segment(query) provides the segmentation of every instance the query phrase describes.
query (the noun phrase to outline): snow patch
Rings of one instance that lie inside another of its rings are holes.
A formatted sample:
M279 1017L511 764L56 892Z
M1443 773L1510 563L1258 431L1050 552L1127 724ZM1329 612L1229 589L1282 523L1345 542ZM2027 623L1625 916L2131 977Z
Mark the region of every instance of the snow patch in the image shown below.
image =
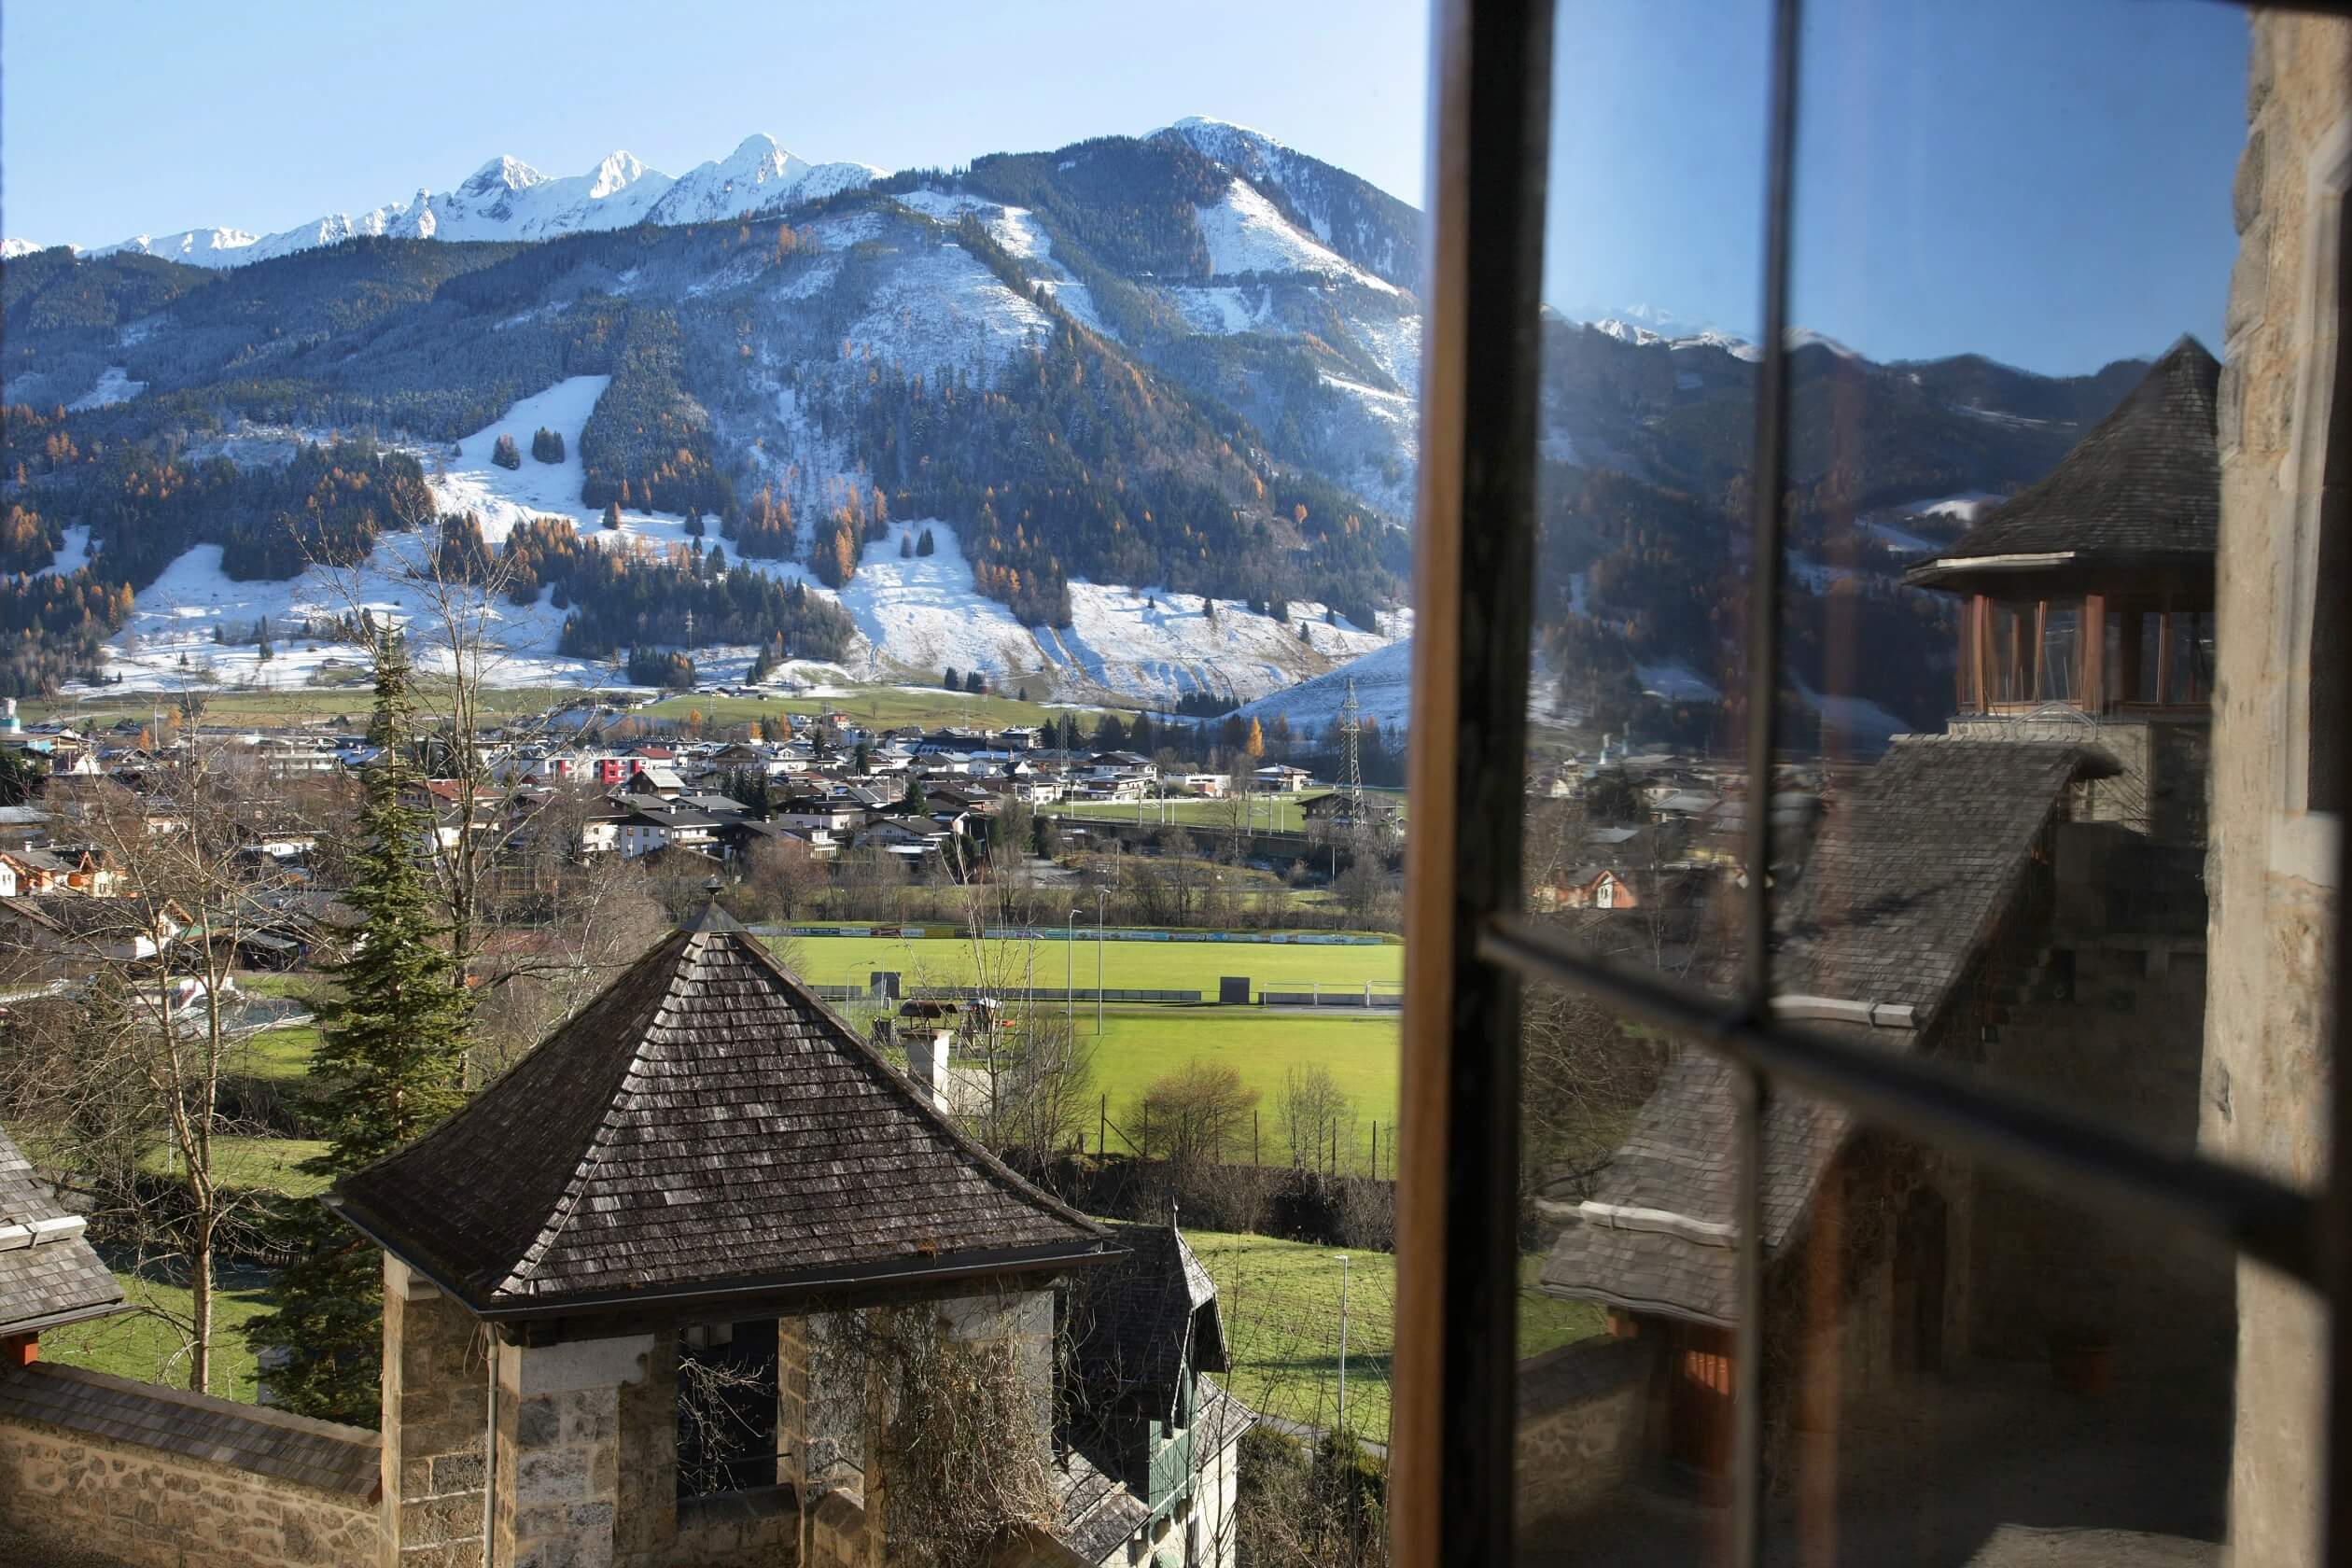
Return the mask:
M105 368L92 389L67 405L69 412L82 412L120 403L136 398L147 389L147 382L130 380L125 367L109 365Z

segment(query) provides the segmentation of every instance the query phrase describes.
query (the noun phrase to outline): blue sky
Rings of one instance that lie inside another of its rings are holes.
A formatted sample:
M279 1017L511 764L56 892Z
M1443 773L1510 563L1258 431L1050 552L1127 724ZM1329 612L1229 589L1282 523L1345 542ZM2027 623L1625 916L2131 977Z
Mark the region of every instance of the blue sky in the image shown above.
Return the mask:
M2247 26L2242 13L2200 0L1812 0L1803 66L1791 317L1883 360L1972 351L2034 370L2085 372L2120 357L2155 354L2186 330L2215 348L2235 242L2229 190L2243 135ZM1748 335L1758 321L1765 84L1754 68L1770 33L1763 0L1561 0L1555 91L1552 200L1547 214L1547 298L1569 311L1642 303Z
M1175 9L1062 0L1006 4L716 4L404 5L388 29L373 8L243 0L235 7L27 0L0 10L0 228L12 236L91 244L220 222L263 232L452 185L502 151L553 174L575 174L619 147L674 175L764 129L802 156L905 167L1147 130L1191 112L1253 124L1419 203L1423 177L1428 26L1418 0L1200 0ZM2243 16L2200 0L1813 0L1810 14L1795 318L1883 359L1972 350L2042 371L2085 371L2194 330L2214 348L2233 243L2227 193L2243 130ZM1757 316L1764 0L1561 0L1547 298L1568 310L1642 303L1746 333Z

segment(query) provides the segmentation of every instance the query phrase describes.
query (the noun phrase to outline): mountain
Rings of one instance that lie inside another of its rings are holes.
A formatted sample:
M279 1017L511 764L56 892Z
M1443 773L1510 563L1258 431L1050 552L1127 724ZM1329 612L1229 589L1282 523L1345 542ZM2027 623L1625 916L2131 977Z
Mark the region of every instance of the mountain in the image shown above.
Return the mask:
M1359 177L1241 126L1191 119L1152 133L893 174L800 160L763 135L674 179L621 154L568 178L495 159L453 190L221 249L203 267L136 249L22 251L1 267L0 575L0 690L26 690L89 667L299 681L324 657L287 636L334 609L313 557L427 549L460 575L505 563L516 656L537 679L601 673L635 647L688 647L707 670L746 666L763 643L817 677L932 680L946 665L1074 700L1263 699L1405 637L1421 329L1420 217ZM1604 687L1562 696L1621 727L1642 711L1679 724L1721 681L1737 575L1757 366L1741 339L1646 310L1612 331L1546 312L1539 652L1550 667L1605 672ZM1927 704L1942 629L1891 584L1896 550L1957 525L1947 510L2034 480L2130 385L2126 370L2050 379L1970 358L1882 367L1824 341L1791 355L1799 593L1861 584L1893 650L1867 699L1899 716ZM435 541L406 525L435 511L459 520Z
M339 213L264 236L235 228L213 228L157 235L143 234L87 252L94 258L129 251L215 269L244 266L363 236L455 241L549 239L567 234L621 229L641 223L678 224L726 220L865 185L883 172L869 165L848 163L810 164L763 133L749 136L723 161L707 161L674 180L624 151L615 151L585 174L553 178L511 157L495 157L451 190L439 193L421 188L411 198L354 215Z

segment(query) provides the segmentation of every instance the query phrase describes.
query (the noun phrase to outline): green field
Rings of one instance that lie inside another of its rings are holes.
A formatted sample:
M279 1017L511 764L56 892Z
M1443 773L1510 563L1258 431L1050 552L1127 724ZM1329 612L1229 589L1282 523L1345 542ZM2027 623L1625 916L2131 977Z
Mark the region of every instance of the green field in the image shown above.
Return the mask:
M1099 945L1087 938L1082 911L1074 946L1057 934L1034 942L989 941L977 956L970 940L873 937L796 937L774 942L811 985L865 985L874 971L896 971L907 985L965 986L979 983L978 969L985 967L987 985L1059 989L1067 975L1081 989L1094 987ZM1213 1001L1221 975L1248 975L1255 987L1268 983L1303 989L1316 983L1334 988L1373 983L1393 987L1401 979L1402 945L1325 945L1228 943L1108 941L1099 945L1104 987L1111 989L1197 990Z
M844 695L751 697L709 693L679 693L637 710L643 715L679 721L699 710L707 725L725 726L793 713L814 716L838 711L863 724L894 727L912 724L929 728L947 726L999 728L1021 725L1041 726L1049 720L1057 720L1068 709L1006 696L967 694L897 686L856 687ZM1042 692L1045 684L1041 679L1035 685Z
M310 1197L325 1191L329 1180L302 1170L300 1166L326 1150L326 1141L232 1136L214 1139L212 1163L215 1181L220 1186L237 1186L281 1192L297 1197ZM175 1153L168 1148L157 1148L142 1162L143 1168L161 1174L176 1169Z
M1397 1107L1399 1037L1395 1014L1326 1017L1237 1010L1161 1010L1110 1013L1093 1061L1097 1093L1108 1097L1111 1121L1133 1130L1129 1109L1150 1082L1197 1058L1239 1070L1244 1085L1259 1095L1259 1160L1287 1164L1291 1155L1278 1128L1277 1104L1290 1068L1325 1065L1352 1103L1358 1122L1351 1141L1341 1149L1343 1169L1359 1169L1368 1167L1373 1125L1380 1127L1382 1165L1391 1158ZM1225 1150L1229 1160L1249 1160L1249 1147ZM1087 1038L1092 1015L1081 1010L1080 1038ZM1110 1140L1113 1153L1125 1150L1115 1130Z
M1331 792L1327 787L1318 787L1302 793L1257 794L1244 800L1188 797L1146 801L1139 804L1082 803L1057 805L1043 808L1044 815L1084 820L1093 819L1150 825L1165 822L1206 831L1228 830L1241 824L1260 832L1304 833L1313 826L1303 814L1306 804ZM1366 791L1366 794L1401 808L1404 799L1401 791Z
M1187 1229L1184 1236L1219 1287L1219 1306L1233 1364L1225 1383L1258 1410L1319 1426L1336 1425L1341 1277L1337 1248L1250 1235ZM1348 1275L1348 1427L1378 1441L1387 1435L1395 1272L1393 1253L1351 1251ZM1533 1288L1543 1256L1531 1253L1521 1260L1517 1354L1521 1358L1602 1332L1604 1317L1595 1305L1551 1300Z
M134 1274L111 1258L133 1311L42 1332L39 1350L44 1360L84 1366L131 1379L187 1388L188 1375L179 1323L187 1319L193 1297L184 1282L160 1267ZM252 1402L257 1393L257 1360L237 1328L272 1307L270 1273L262 1269L226 1270L214 1293L215 1330L209 1392L219 1397Z

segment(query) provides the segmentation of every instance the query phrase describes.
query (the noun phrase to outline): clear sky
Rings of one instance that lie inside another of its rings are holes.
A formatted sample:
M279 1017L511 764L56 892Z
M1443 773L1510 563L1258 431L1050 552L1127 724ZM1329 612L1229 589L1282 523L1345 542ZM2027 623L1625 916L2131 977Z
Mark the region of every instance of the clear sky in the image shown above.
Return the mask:
M391 9L241 0L233 7L15 0L0 13L0 231L86 245L217 223L264 232L452 186L499 152L566 175L621 147L674 175L763 130L804 157L907 167L1150 129L1194 112L1254 125L1419 204L1424 177L1428 21L1420 0L1196 0L1176 8L1075 0L926 3L408 4ZM2042 371L2085 371L2194 330L2214 348L2233 245L2228 188L2244 129L2245 23L2239 12L2194 0L1812 0L1809 22L1795 318L1882 359L1974 351ZM1762 170L1764 0L1561 0L1547 299L1574 314L1641 303L1746 334L1756 326Z
M1791 318L1883 360L1971 351L2039 371L2085 372L2120 357L2151 356L2189 330L2215 350L2235 241L2229 191L2245 133L2246 19L2241 11L2195 0L1811 0L1803 61ZM1766 83L1754 67L1769 41L1764 0L1562 0L1559 13L1552 197L1547 213L1547 298L1575 315L1640 303L1750 336L1758 323Z

